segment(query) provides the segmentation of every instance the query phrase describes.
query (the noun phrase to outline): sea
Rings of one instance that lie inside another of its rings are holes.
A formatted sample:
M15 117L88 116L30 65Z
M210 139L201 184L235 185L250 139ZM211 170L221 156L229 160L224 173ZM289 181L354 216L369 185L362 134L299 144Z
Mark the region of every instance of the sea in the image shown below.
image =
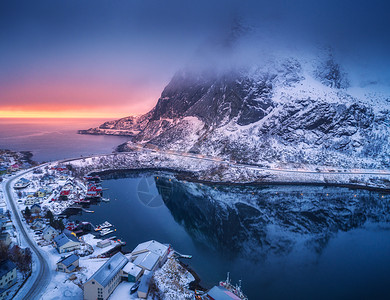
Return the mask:
M111 201L90 205L88 211L69 215L72 220L89 221L96 225L108 221L114 225L116 236L127 242L125 250L130 251L139 243L152 239L169 244L181 254L192 255L192 259L181 259L200 276L202 287L209 288L226 278L228 271L234 284L240 282L249 299L390 299L390 195L381 192L334 187L295 185L231 186L189 182L176 179L175 174L157 170L153 171L115 173L103 175L104 196ZM96 154L111 153L116 146L128 140L126 137L79 135L76 130L97 126L106 120L90 119L60 119L56 120L16 119L0 119L0 148L31 151L35 160L41 162Z
M129 140L129 137L111 136L98 136L77 134L78 129L88 129L92 127L96 127L106 121L106 119L43 119L33 118L29 119L7 118L0 118L0 149L7 149L17 151L31 151L33 155L32 159L38 162L44 162L69 158L74 158L96 154L101 154L112 153L116 146Z

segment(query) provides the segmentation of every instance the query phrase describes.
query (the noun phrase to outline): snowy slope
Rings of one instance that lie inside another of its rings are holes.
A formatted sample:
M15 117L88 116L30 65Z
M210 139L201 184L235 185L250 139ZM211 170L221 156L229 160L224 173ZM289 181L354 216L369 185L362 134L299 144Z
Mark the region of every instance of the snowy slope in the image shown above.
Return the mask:
M389 142L390 132L390 93L388 88L372 86L366 87L352 86L348 79L348 75L329 53L324 57L308 57L302 58L280 57L248 67L212 71L208 70L195 72L187 70L178 72L164 90L155 107L144 116L123 118L82 132L93 134L121 134L133 136L133 141L144 143L151 143L163 149L174 149L233 159L237 161L259 163L268 162L299 165L311 164L343 167L348 168L390 168ZM125 146L120 150L126 150Z

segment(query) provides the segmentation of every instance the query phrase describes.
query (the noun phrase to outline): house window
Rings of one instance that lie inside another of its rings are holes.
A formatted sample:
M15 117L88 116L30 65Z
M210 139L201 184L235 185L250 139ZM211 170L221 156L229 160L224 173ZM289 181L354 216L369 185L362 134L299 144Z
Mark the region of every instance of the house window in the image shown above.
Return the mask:
M94 280L93 282L92 280L92 284L95 284Z

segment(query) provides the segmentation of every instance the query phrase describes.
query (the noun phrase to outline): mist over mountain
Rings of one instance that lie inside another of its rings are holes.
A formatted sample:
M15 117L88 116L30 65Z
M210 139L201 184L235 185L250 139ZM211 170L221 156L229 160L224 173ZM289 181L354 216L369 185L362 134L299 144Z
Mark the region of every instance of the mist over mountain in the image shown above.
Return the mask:
M197 66L191 64L176 73L163 91L154 108L144 115L107 122L97 127L80 133L127 135L132 136L132 142L150 143L162 148L218 156L243 162L257 163L270 162L285 164L309 164L345 167L377 168L390 166L389 152L390 124L390 88L378 81L359 78L340 62L336 51L330 47L313 47L311 51L276 47L274 52L267 47L244 57L245 50L254 48L247 46L247 37L256 33L250 28L235 22L226 36L209 49L205 48ZM217 54L216 48L222 52L221 57L207 65L207 60Z

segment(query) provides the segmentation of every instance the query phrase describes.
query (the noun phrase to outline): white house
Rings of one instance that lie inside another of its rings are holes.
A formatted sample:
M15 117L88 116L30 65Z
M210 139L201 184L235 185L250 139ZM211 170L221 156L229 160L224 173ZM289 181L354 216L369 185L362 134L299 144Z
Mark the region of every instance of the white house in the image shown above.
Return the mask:
M118 252L113 256L105 263L84 283L84 300L93 300L97 299L102 300L106 300L110 296L117 286L121 281L122 277L122 269L129 261L122 253Z
M34 230L41 230L45 227L45 223L42 219L38 218L39 219L35 219L31 225L31 228Z
M61 234L59 235L54 238L54 246L60 254L61 253L69 252L71 251L80 249L80 242L75 235L73 235L70 231L66 230Z
M148 271L153 271L157 269L159 267L160 259L159 255L149 251L150 252L145 252L140 254L136 256L133 262L136 265L143 269L143 271L147 270ZM133 256L132 259L134 258Z
M146 270L152 271L161 266L167 259L169 251L169 247L154 240L152 240L139 244L131 253L132 257L132 261L137 265Z
M57 262L57 271L68 273L75 271L76 269L79 265L79 256L75 255L76 254L72 254L68 256L64 258L63 258Z
M47 241L51 241L59 234L57 230L56 230L52 227L49 225L43 230L42 237Z
M40 203L40 200L38 198L28 197L27 199L26 197L25 204L27 206L32 206L32 205Z
M122 271L122 276L126 281L131 282L135 282L139 280L143 273L143 269L140 267L129 261L123 268Z
M0 297L6 297L7 293L7 289L14 285L16 283L17 279L16 265L11 261L8 259L0 263Z
M99 241L97 242L97 246L101 248L107 247L107 246L111 245L112 241L109 239L104 239L106 240Z

